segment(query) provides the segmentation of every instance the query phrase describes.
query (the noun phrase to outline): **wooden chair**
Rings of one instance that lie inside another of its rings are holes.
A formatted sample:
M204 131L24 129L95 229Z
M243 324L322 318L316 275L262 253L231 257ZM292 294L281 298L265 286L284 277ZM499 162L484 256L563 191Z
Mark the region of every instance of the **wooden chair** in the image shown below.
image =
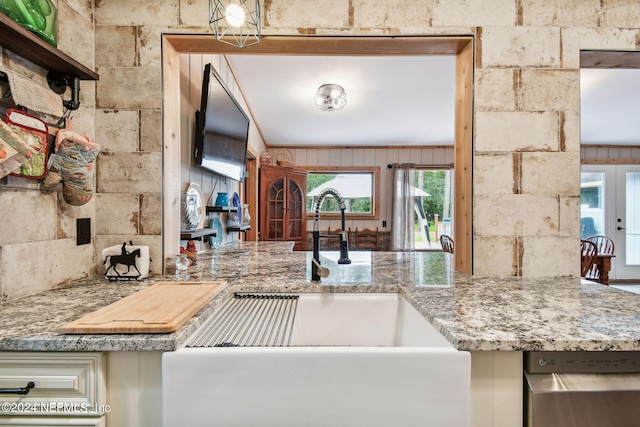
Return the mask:
M377 227L375 230L376 231L366 228L360 231L356 227L355 236L355 250L379 250L379 232Z
M584 238L587 241L589 241L595 244L597 248L597 254L612 255L614 254L614 244L612 240L606 236L602 235L595 235ZM600 281L601 277L601 273L596 264L594 264L585 276L586 279Z
M586 237L585 240L592 242L597 245L597 250L599 254L609 254L614 255L614 244L612 240L606 236L602 235L591 235L593 236Z
M581 240L581 277L585 277L594 266L594 262L598 252L596 244L590 241L585 240Z
M450 236L446 235L441 235L440 237L440 241L442 248L444 252L454 253L454 242L453 240Z
M335 229L337 230L332 230L329 228L327 232L327 235L334 235L337 237L333 237L323 240L326 240L326 245L327 249L332 250L339 250L340 248L340 238L337 236L342 232L341 228ZM347 241L349 241L349 234L347 234Z

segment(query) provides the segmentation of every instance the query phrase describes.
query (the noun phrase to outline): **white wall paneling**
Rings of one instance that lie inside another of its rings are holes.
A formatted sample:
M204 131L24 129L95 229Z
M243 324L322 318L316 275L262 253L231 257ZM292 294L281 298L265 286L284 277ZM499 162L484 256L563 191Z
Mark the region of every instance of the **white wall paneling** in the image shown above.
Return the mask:
M315 166L345 167L376 166L380 167L380 214L379 219L364 220L360 219L354 220L347 219L347 228L356 229L369 228L389 231L391 222L392 170L387 168L387 164L410 162L423 165L436 164L448 164L454 162L453 147L419 147L405 148L391 147L341 148L330 147L320 148L299 148L287 147L293 155L296 167ZM329 227L333 229L341 227L340 219L323 221L321 226L324 231ZM285 148L279 147L269 148L273 159ZM307 230L312 229L312 220L308 220ZM383 227L384 220L387 226Z
M586 164L591 163L640 163L640 145L636 146L617 146L613 145L609 146L598 146L582 145L580 150L581 154L581 162Z
M218 175L201 168L195 164L193 156L194 148L195 113L200 107L202 88L203 71L206 64L211 63L223 80L230 91L251 119L251 126L249 134L249 144L257 152L264 151L264 144L248 108L243 96L223 55L215 54L202 55L198 54L180 54L180 107L179 111L180 131L180 157L169 161L179 162L180 178L180 195L184 194L191 182L200 185L207 205L214 205L218 192L228 192L230 197L236 192L242 197L239 182ZM239 233L233 232L225 235L225 241L239 240ZM221 215L221 221L226 231L226 214L216 214L209 214L208 220L214 216ZM172 248L167 252L167 256L175 255L180 248ZM209 248L207 243L199 243L199 249ZM184 246L186 242L182 241L180 245Z

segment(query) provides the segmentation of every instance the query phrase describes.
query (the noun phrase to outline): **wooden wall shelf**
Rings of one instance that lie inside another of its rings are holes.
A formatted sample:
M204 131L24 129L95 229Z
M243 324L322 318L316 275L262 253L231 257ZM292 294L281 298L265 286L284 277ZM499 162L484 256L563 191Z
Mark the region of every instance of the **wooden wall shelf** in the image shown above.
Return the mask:
M227 227L227 233L232 232L245 232L251 229L251 226L249 225L242 225L238 227Z
M206 206L206 213L219 212L237 212L238 208L234 206Z
M7 49L24 58L52 72L69 77L77 77L81 80L98 80L99 76L96 72L88 68L38 37L35 34L16 23L4 14L0 14L0 46Z
M183 240L189 240L196 239L200 240L203 237L209 236L216 235L216 230L211 228L202 228L204 229L199 229L191 231L185 230L181 230L180 239Z

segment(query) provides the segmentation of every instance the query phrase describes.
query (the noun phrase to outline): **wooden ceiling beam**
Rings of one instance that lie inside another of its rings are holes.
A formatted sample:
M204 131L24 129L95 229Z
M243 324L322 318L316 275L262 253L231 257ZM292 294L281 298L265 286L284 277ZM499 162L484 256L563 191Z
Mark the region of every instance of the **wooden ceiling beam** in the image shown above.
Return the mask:
M384 36L361 37L357 36L311 36L300 37L288 36L264 36L260 43L242 49L217 41L214 35L205 34L164 34L165 37L179 53L208 54L268 54L291 55L421 55L456 55L472 40L472 36L398 36L394 37Z
M604 69L627 68L633 69L640 68L640 51L606 51L586 50L580 52L580 68L597 68Z

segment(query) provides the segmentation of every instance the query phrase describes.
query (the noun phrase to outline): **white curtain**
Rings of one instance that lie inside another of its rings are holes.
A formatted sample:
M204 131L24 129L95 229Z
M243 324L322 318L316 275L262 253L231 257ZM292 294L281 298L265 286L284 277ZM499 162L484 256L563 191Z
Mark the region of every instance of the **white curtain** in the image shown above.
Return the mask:
M395 166L393 178L393 191L391 243L391 250L398 251L411 251L415 249L414 214L415 182L415 175L416 169L415 164L402 164Z

